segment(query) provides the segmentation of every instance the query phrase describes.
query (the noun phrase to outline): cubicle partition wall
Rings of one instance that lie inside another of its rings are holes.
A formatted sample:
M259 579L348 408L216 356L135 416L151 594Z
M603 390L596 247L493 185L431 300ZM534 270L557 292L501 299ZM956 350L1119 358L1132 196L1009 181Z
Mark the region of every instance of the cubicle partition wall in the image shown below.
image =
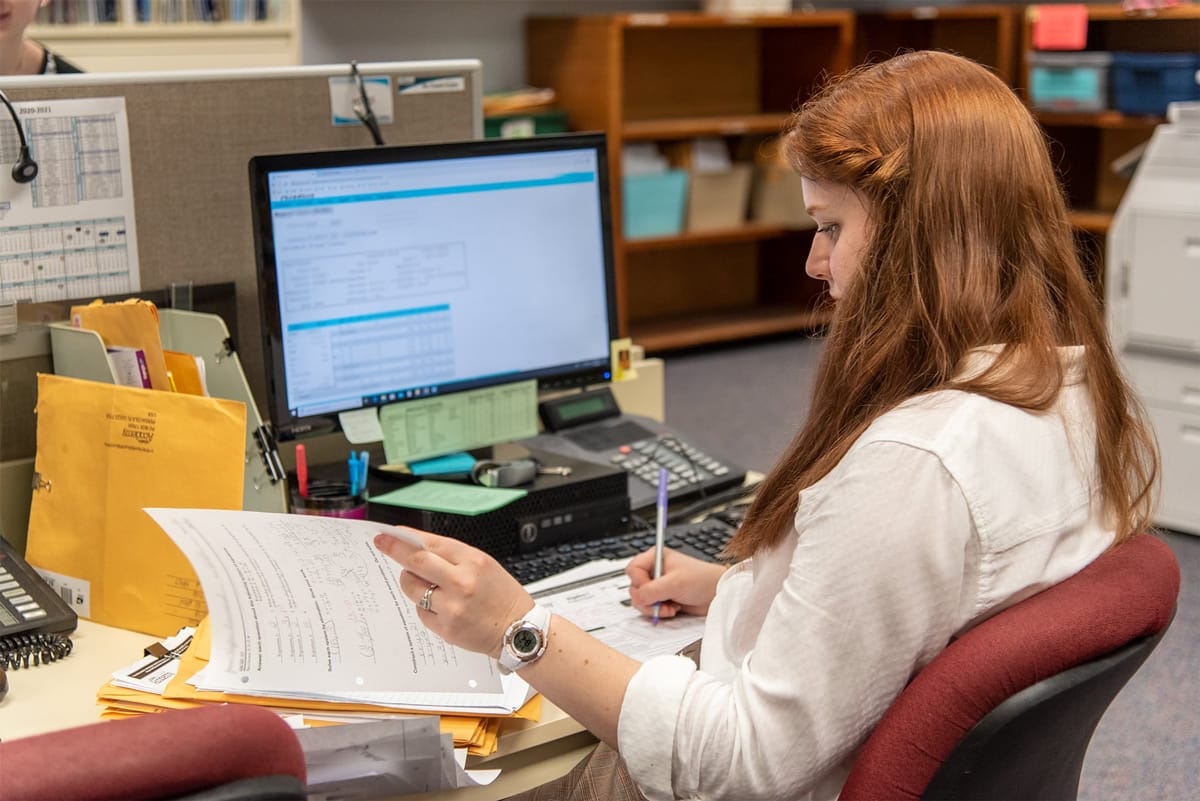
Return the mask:
M171 285L235 283L237 315L229 327L241 333L238 350L252 390L264 412L265 391L248 184L248 161L252 156L293 151L373 146L371 132L354 118L348 95L357 91L350 64L260 69L98 74L0 78L0 86L19 111L41 100L125 98L140 283L144 290L160 290ZM390 145L462 140L482 137L481 66L477 59L363 64L356 65L370 96L383 143ZM0 334L0 530L8 539L24 541L34 452L33 415L35 373L52 370L45 308L17 305L20 327L16 334ZM0 181L11 181L9 166L18 160L14 137L0 135ZM0 214L0 230L23 224L18 211ZM0 128L12 125L0 108Z

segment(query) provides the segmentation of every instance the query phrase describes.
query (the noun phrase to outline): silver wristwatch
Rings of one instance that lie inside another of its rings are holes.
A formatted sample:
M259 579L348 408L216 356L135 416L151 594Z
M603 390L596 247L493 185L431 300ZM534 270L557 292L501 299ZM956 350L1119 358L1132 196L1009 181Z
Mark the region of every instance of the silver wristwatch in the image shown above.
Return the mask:
M536 604L524 617L513 622L505 632L498 661L501 672L507 674L518 670L540 658L547 648L551 615L549 610Z

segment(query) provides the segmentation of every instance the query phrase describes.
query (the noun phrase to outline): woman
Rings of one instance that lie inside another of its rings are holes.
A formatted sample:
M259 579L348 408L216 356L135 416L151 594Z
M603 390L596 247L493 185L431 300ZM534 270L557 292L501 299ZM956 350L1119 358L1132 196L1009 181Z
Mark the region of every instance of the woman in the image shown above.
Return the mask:
M642 553L629 564L632 602L641 610L708 614L699 669L684 657L659 657L642 664L616 654L557 616L550 621L548 649L521 670L527 681L620 753L601 751L545 797L615 797L627 774L647 798L836 798L856 750L910 678L958 634L986 617L1071 575L1146 525L1157 467L1153 443L1106 340L1102 316L1076 256L1070 224L1040 129L1010 89L983 67L950 54L918 51L854 71L831 82L799 111L786 138L786 152L802 179L806 205L818 224L806 270L827 284L835 308L807 422L763 484L729 551L742 560L728 571L668 552L661 579L652 579L652 555ZM427 535L424 552L381 534L376 545L406 567L400 586L409 599L426 599L423 622L450 642L513 660L505 632L534 602L493 560L457 541Z
M83 72L79 67L54 54L42 45L25 37L26 28L35 20L39 8L49 5L49 0L0 0L0 75L27 75Z

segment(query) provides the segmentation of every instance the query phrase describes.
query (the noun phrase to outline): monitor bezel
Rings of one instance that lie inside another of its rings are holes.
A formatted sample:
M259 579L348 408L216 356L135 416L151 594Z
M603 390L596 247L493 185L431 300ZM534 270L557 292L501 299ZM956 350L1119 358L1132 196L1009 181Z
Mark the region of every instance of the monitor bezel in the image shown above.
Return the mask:
M596 153L608 338L610 342L619 336L609 180L607 139L604 133L570 133L514 139L481 139L424 144L272 154L252 157L249 162L252 219L268 413L279 439L286 440L337 431L340 427L339 412L294 416L287 404L283 346L268 178L275 171L355 166L591 148ZM554 367L552 373L541 375L535 370L520 378L537 380L539 390L562 390L610 382L611 362L601 366L572 369Z

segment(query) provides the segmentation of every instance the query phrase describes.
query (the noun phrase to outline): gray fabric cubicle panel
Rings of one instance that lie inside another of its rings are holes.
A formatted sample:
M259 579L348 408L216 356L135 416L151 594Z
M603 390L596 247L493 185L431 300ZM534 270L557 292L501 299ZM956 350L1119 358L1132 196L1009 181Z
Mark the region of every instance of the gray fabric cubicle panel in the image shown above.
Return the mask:
M250 157L281 152L373 146L365 126L334 126L331 121L329 77L349 75L346 64L323 67L272 68L259 70L211 70L150 74L124 73L0 81L12 101L124 96L128 120L141 281L145 289L161 288L173 282L237 282L238 350L260 410L266 412L265 391L247 167ZM388 146L478 138L482 130L480 66L475 60L359 64L362 74L391 76L395 121L381 124L381 135ZM397 94L397 77L463 76L462 91Z

